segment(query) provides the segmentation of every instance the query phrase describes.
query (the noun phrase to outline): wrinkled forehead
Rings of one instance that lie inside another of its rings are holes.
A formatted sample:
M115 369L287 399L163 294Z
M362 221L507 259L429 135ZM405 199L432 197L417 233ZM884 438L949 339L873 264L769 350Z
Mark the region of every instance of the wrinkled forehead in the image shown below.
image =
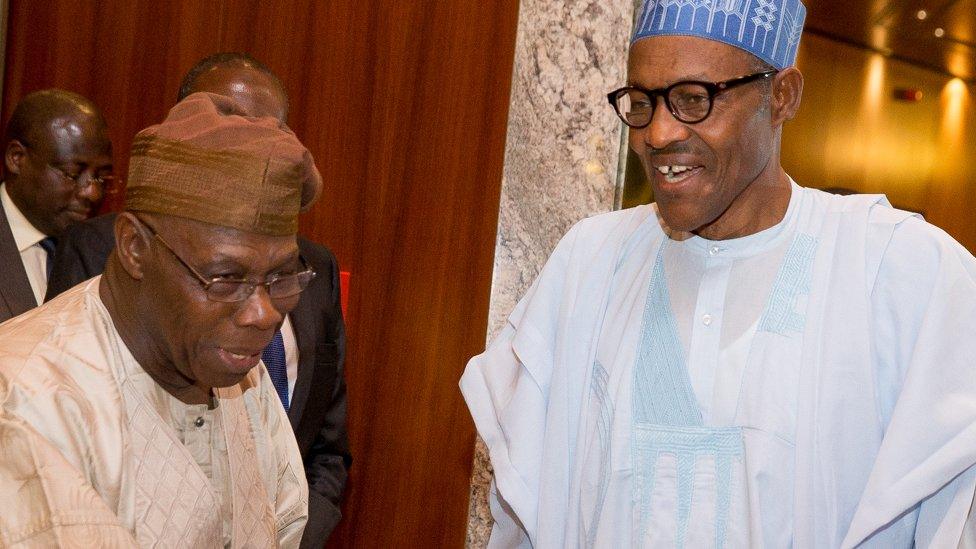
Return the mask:
M753 72L760 60L748 52L721 42L693 36L674 36L669 35L648 37L633 42L629 50L628 69L628 83L651 87L665 86L680 80L694 80L717 81L731 78Z
M170 215L141 213L137 214L151 223L154 229L165 235L166 241L173 240L200 262L214 262L227 261L258 270L286 262L298 256L297 236L293 234L289 235L268 235Z

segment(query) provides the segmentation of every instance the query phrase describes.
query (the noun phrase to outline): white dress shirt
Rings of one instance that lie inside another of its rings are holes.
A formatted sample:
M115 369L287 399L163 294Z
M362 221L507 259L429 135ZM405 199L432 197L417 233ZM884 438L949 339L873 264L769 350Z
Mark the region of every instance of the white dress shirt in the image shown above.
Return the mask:
M5 213L38 306L42 303L47 289L47 267L48 255L39 243L47 236L33 226L13 202L6 190L5 184L0 183L0 201Z
M292 403L294 390L297 378L298 360L298 350L297 341L289 315L287 315L280 329L281 329L285 351L286 367L288 386L288 402Z

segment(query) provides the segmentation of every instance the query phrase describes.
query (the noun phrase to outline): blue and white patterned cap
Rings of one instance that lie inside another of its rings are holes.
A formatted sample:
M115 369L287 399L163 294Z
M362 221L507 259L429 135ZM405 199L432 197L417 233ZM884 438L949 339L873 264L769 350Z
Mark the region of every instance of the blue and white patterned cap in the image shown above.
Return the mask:
M806 13L806 9L800 0L646 0L637 23L631 44L645 37L668 35L696 36L725 43L749 52L778 69L794 65Z

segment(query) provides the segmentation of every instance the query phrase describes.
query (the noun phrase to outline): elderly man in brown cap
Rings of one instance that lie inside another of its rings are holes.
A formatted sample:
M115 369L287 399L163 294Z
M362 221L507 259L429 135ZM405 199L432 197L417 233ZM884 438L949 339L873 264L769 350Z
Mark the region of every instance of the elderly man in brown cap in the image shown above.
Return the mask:
M64 544L178 547L293 547L299 544L307 517L308 491L296 442L260 355L315 273L302 261L296 241L297 215L315 199L322 184L310 154L285 125L273 118L246 118L234 101L223 96L198 92L174 107L164 122L139 133L133 145L125 210L115 223L116 246L103 275L0 327L0 500L0 545L60 546Z
M263 359L291 422L302 456L309 488L309 515L301 547L321 548L341 517L339 505L351 461L346 426L346 385L344 379L345 333L340 304L338 264L332 252L325 247L299 236L298 244L301 255L317 273L264 353ZM203 58L188 71L180 88L178 101L196 92L210 92L231 97L251 116L272 116L286 123L288 99L285 89L276 75L266 66L244 53L222 52ZM114 224L117 214L111 213L71 225L60 237L46 296L46 301L103 272L109 256L115 247Z

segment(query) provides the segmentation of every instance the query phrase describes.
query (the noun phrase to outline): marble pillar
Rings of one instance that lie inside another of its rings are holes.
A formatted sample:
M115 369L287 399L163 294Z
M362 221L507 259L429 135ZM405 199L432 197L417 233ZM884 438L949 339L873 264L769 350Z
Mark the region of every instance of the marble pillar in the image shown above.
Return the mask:
M621 126L605 97L607 92L625 83L627 46L632 24L635 0L521 0L511 99L490 310L488 340L501 329L508 314L535 278L558 241L574 222L591 215L611 210L620 199L622 145ZM492 523L486 497L492 474L485 447L479 439L476 449L469 513L467 547L485 547Z

